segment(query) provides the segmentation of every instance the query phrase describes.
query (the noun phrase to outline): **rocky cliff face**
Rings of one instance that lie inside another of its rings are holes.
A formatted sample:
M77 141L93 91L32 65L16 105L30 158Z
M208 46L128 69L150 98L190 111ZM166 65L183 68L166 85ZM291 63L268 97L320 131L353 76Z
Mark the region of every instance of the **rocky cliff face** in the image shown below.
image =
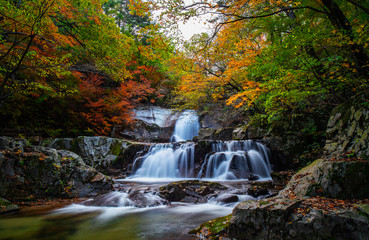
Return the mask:
M174 125L180 114L180 112L155 106L148 106L144 107L140 107L134 110L134 114L133 118L135 119L129 127L123 128L117 128L114 130L113 137L121 137L132 140L136 141L151 142L168 142L172 135L174 130Z
M350 158L352 159L328 160L321 159L317 160L294 175L284 190L279 193L279 196L288 197L291 192L296 196L300 197L311 196L319 196L338 199L362 199L369 198L369 162Z
M11 199L21 199L32 195L35 197L80 197L93 196L113 190L113 180L106 175L115 176L123 176L129 169L137 152L143 151L149 147L147 144L135 143L119 139L104 137L87 137L69 138L46 140L40 144L43 146L36 146L24 139L15 139L7 137L0 137L0 197Z
M327 204L332 206L333 201L322 199L298 199L278 198L272 199L256 201L249 201L240 203L234 210L229 225L229 232L228 236L234 239L255 239L259 240L272 239L288 240L325 239L366 239L369 234L368 223L369 225L368 215L363 216L349 207L355 208L352 204L345 209L335 210L334 208L328 209L319 209L321 205Z
M276 197L257 201L251 201L240 203L234 210L229 223L227 236L236 239L366 239L369 235L369 200L369 164L368 160L369 156L369 110L365 106L350 103L344 104L333 110L327 128L327 139L325 147L325 158L317 160L294 175L288 185Z
M325 148L328 155L335 156L346 152L350 152L357 157L369 157L369 108L359 104L350 105L348 104L342 104L334 109L329 120L326 133L327 133L327 138Z
M45 140L41 145L61 150L63 149L74 152L80 156L86 164L105 174L114 175L121 173L127 172L137 152L147 150L150 144L129 141L121 139L106 137L86 137L83 136L75 138L64 138Z
M81 157L74 153L66 150L57 150L52 148L46 147L28 145L25 140L15 140L10 138L2 137L0 139L0 197L12 199L20 199L28 197L31 195L35 197L81 197L92 196L112 190L112 182L111 178L97 171L93 168L85 164Z

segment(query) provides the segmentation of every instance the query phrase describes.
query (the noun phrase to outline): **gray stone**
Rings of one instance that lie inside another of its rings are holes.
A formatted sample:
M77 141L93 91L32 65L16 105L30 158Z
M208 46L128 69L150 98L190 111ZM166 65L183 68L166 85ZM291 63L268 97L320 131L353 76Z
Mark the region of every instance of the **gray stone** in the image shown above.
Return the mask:
M112 169L120 169L121 171L129 165L132 164L135 153L143 150L147 148L149 144L143 143L133 142L121 139L106 137L81 137L83 136L74 139L70 138L64 138L49 140L45 141L43 145L61 150L69 150L80 156L85 164L95 168L105 174L109 174L114 171ZM131 153L133 149L135 152Z
M212 140L214 139L214 135L216 131L216 129L208 128L201 128L200 130L199 128L198 136L195 136L194 139L195 141L208 140Z
M0 214L4 214L14 212L19 210L19 209L18 205L13 204L9 201L5 199L0 197Z
M369 197L369 162L355 161L326 161L322 159L319 159L301 170L292 177L286 188L279 193L278 196L283 197L287 197L292 192L297 196L303 197L306 196L321 196L333 198L348 199L361 199Z
M7 150L0 155L0 197L5 197L11 199L21 199L32 194L36 197L63 197L90 196L103 193L112 190L112 180L84 163L81 157L74 153L66 150L57 150L49 147L33 146L27 146L27 151L19 151L19 149Z
M338 106L332 111L332 115L327 125L327 131L326 129L327 136L325 150L327 156L331 157L335 157L340 154L344 153L351 150L354 150L355 156L358 157L364 157L368 156L369 142L368 131L369 133L369 122L367 118L369 111L368 109L360 105L349 106L353 104L349 102Z
M311 208L303 214L298 211L294 211L298 208L307 209L303 204L308 199L294 200L286 198L275 198L262 200L242 202L233 210L232 217L229 226L228 237L236 239L284 239L288 240L319 239L358 239L362 240L367 239L369 232L369 219L355 212L347 209L330 211L325 212L321 210Z
M224 128L220 129L215 132L213 137L215 138L212 140L220 140L225 141L232 140L232 136L233 132L234 129L230 127L226 128Z
M236 128L235 128L232 134L232 138L235 140L242 140L247 139L247 131L245 127L238 127Z

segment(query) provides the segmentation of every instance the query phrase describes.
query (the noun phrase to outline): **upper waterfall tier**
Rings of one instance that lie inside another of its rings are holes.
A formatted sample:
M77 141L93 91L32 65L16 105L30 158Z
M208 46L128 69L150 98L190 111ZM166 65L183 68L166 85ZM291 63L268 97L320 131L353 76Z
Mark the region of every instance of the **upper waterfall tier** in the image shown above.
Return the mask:
M173 135L171 139L172 142L177 142L189 140L192 140L194 136L197 136L200 128L199 118L195 110L187 110L183 112L182 112L177 121L176 122L174 131Z

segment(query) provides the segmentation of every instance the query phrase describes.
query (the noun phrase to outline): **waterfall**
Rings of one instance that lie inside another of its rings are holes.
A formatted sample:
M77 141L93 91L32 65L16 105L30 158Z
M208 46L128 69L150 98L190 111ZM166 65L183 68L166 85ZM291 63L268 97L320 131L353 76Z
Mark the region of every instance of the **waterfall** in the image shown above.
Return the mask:
M261 178L270 178L269 152L267 148L261 144L257 142L249 140L242 141L214 142L212 146L212 154L208 154L200 169L195 170L195 143L183 141L190 140L197 135L200 127L198 115L192 110L187 110L181 113L181 114L176 122L174 132L171 138L171 143L160 144L156 144L150 147L149 151L144 156L138 157L134 160L132 178L196 178L200 178L204 177L207 178L225 180L246 179L253 180Z
M174 132L171 138L172 143L158 144L151 146L148 152L145 156L135 159L133 166L133 171L135 171L134 178L189 178L194 177L194 143L189 142L180 144L175 142L190 140L195 136L197 136L200 126L198 116L195 110L187 110L181 113L181 114L176 122Z
M141 159L137 158L134 163L134 170L137 169L133 177L158 178L188 178L193 177L194 165L194 143L186 143L182 144L170 143L165 144L158 144L151 146L147 154Z
M198 115L197 115L196 111L192 110L187 110L183 112L182 112L177 121L176 122L174 132L172 137L171 138L171 142L177 142L189 140L192 140L194 136L197 136L200 128L199 119Z
M213 143L212 150L214 153L207 157L198 175L200 178L205 171L205 178L210 178L226 180L245 179L251 179L253 180L261 178L270 178L271 168L269 162L269 150L263 145L257 142L250 140L243 141L237 141L219 142Z

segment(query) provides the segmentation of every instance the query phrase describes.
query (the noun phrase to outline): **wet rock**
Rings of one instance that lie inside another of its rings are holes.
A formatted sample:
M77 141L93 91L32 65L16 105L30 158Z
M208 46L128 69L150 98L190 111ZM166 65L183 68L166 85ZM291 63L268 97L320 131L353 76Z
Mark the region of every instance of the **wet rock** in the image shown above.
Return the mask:
M114 207L131 206L143 208L146 207L151 207L168 204L168 202L153 193L147 193L143 191L136 190L130 193L122 192L113 192L105 194L98 196L93 199L85 201L83 204L87 206L103 206Z
M141 191L136 191L134 192L129 194L128 199L132 202L131 204L137 207L151 207L163 205L167 205L168 203L169 202L152 193L145 193Z
M227 141L232 140L232 136L234 128L228 127L229 128L224 128L217 130L214 134L213 138L215 138L212 140L218 140Z
M295 173L296 172L290 171L283 171L279 172L272 172L271 175L273 182L274 185L279 189L283 189L288 183L292 177Z
M218 183L201 181L195 180L185 181L175 182L171 183L160 188L159 192L159 196L171 202L178 202L180 201L185 202L196 203L200 203L204 202L212 196L217 194L221 191L228 188Z
M197 141L195 142L202 140L214 140L214 135L217 130L212 128L200 128L198 134L199 135L194 137L194 141Z
M252 186L247 190L247 194L255 198L260 197L258 196L268 195L269 193L268 188L267 188L260 186Z
M12 213L18 211L19 211L19 207L17 205L13 204L9 201L5 199L0 197L0 215L3 214Z
M291 214L299 205L299 200L281 199L278 201L248 201L238 204L233 211L229 227L229 236L238 239L284 239L282 234L280 233L285 226Z
M369 233L368 225L369 220L355 212L347 209L330 211L324 211L317 209L309 209L309 211L303 208L305 199L300 200L284 198L275 198L256 201L249 201L240 203L233 211L232 217L229 226L228 237L238 239L299 239L366 239Z
M137 164L136 169L133 169L133 162L137 157L144 156L147 152L150 147L150 144L133 143L130 145L120 154L117 157L113 162L110 168L109 169L109 175L112 176L118 177L124 175L132 174L141 164L139 163Z
M259 177L254 175L251 173L250 173L248 177L249 182L250 181L254 181L259 179Z
M223 194L219 196L216 199L217 202L228 203L238 202L239 200L239 199L237 195L229 194Z
M90 199L81 203L86 206L98 206L115 207L124 206L124 199L121 199L125 197L126 197L127 193L123 196L122 197L122 193L114 192L110 193L109 193L94 197L93 199Z

